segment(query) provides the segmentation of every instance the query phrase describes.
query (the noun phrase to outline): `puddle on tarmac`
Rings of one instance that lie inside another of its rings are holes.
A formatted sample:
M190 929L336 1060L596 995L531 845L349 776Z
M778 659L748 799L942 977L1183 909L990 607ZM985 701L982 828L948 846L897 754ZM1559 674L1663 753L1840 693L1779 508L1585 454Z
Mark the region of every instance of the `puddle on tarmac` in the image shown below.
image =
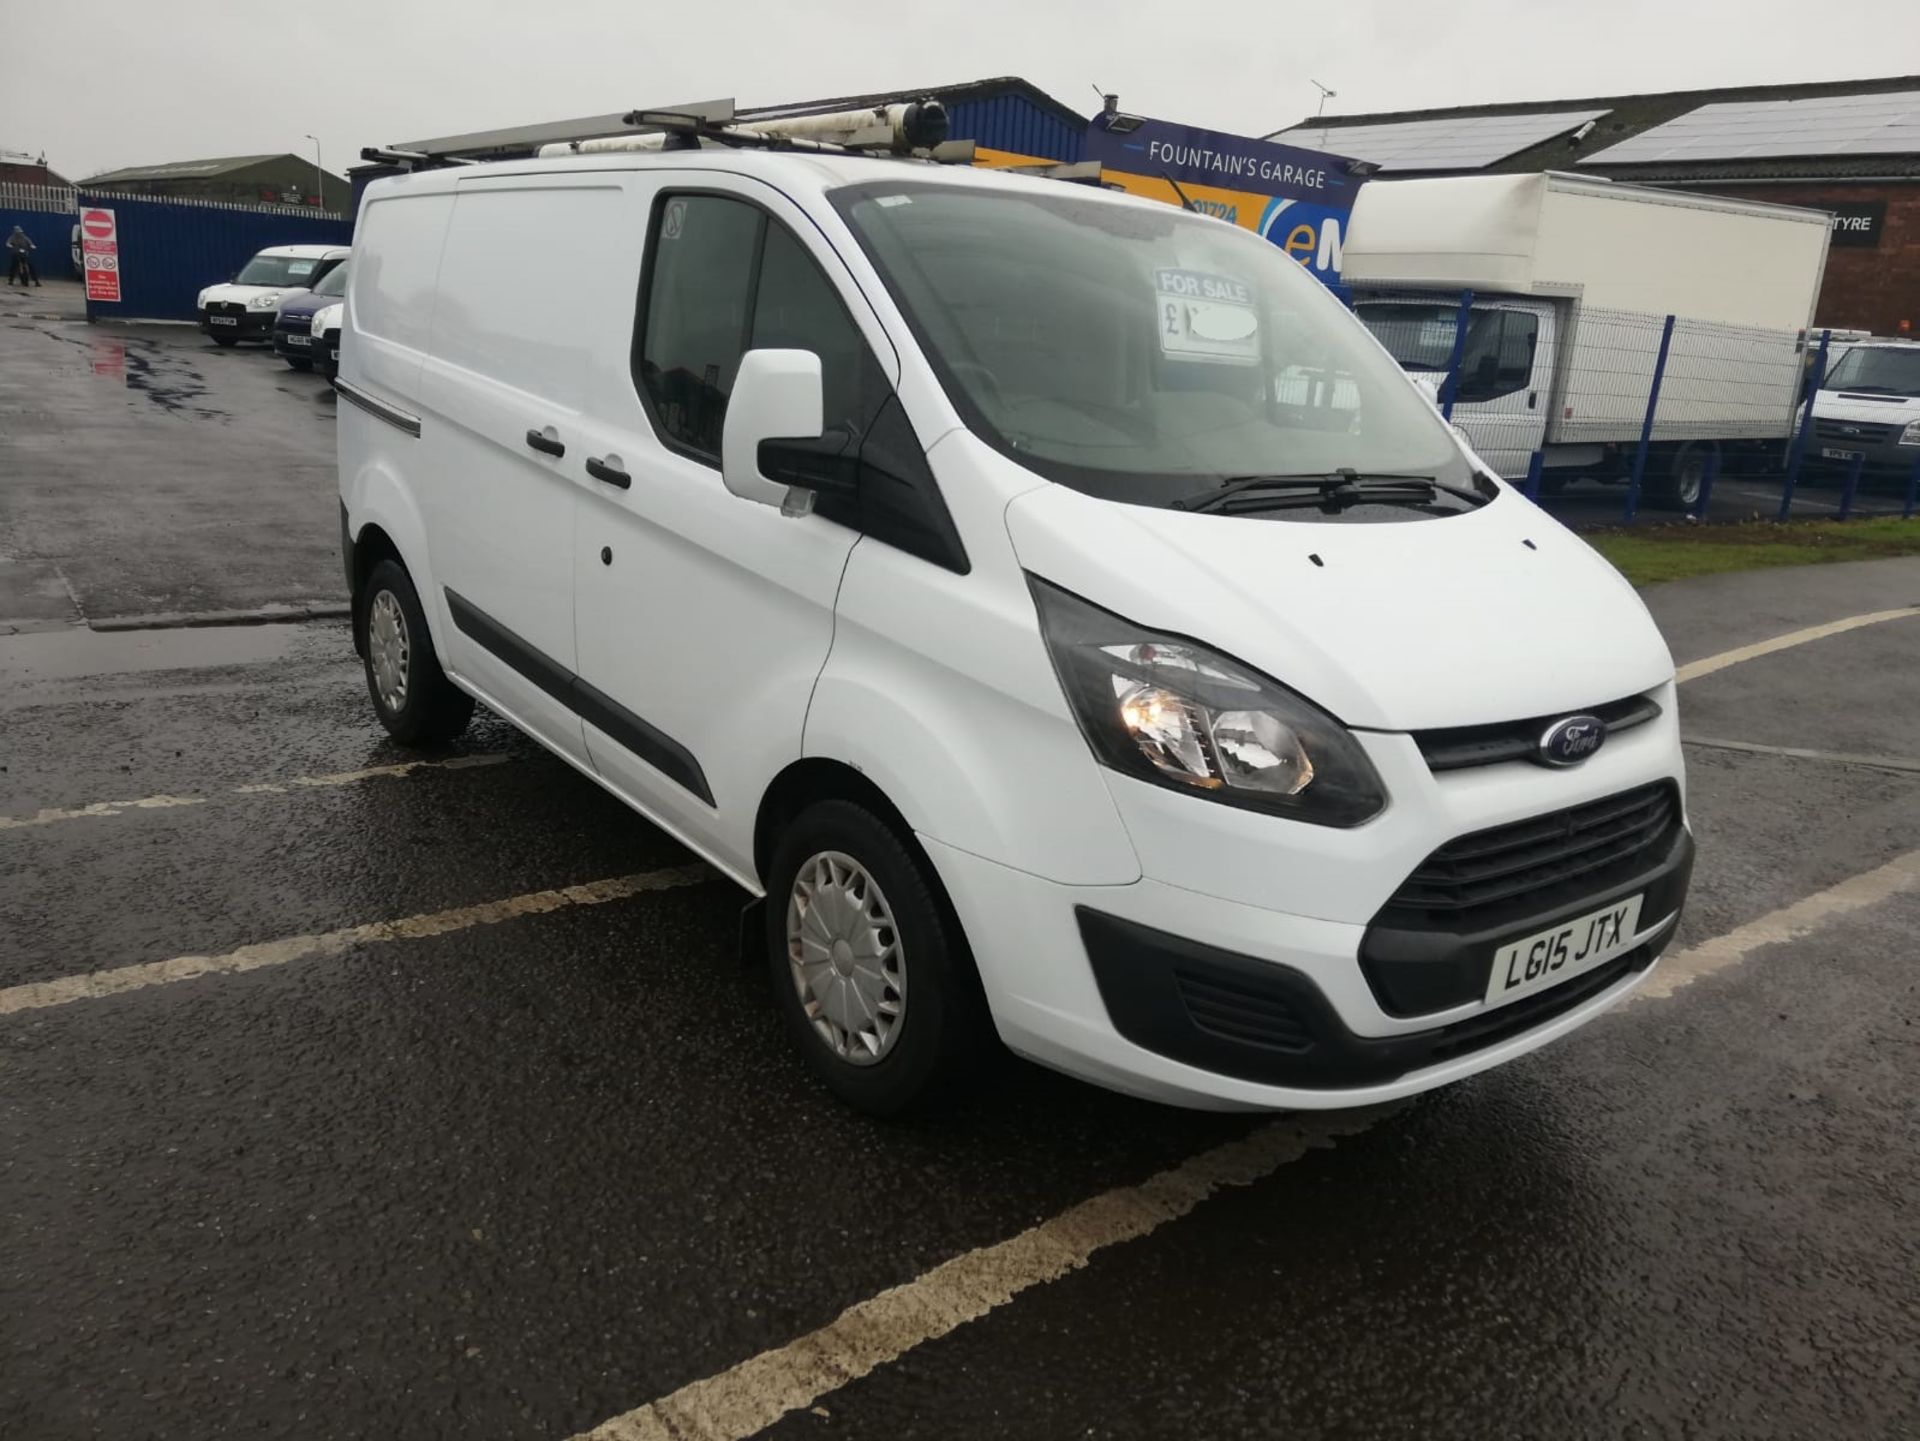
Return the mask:
M0 674L10 683L69 679L83 676L191 668L214 668L285 658L310 629L298 622L156 630L97 632L81 627L0 637Z

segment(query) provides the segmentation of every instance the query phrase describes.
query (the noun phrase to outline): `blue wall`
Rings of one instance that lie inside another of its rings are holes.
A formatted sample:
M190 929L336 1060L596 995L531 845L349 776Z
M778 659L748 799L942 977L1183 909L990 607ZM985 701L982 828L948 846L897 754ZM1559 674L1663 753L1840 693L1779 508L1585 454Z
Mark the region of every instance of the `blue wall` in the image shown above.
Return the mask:
M122 302L87 304L89 319L194 319L197 292L208 285L226 281L263 247L288 244L349 244L353 230L350 221L104 193L80 196L82 208L98 205L115 211L118 232Z
M41 278L71 278L74 274L70 259L72 226L77 220L77 214L43 210L0 207L0 245L16 224L21 226L38 247L33 254L33 260Z
M981 146L1065 162L1077 162L1083 158L1086 125L1072 126L1051 111L1037 105L1023 95L1009 94L955 102L948 107L950 138L971 139Z

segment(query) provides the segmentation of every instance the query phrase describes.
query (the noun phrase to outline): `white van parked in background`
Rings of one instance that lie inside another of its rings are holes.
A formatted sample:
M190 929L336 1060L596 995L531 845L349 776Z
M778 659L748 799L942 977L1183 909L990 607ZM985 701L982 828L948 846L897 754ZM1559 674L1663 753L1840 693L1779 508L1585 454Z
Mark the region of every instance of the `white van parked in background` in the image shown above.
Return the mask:
M337 385L343 546L370 695L382 723L405 743L455 735L481 700L763 899L762 944L783 1015L813 1066L851 1104L889 1113L960 1077L988 1027L1017 1053L1108 1086L1183 1105L1236 1108L1342 1107L1403 1096L1500 1064L1586 1022L1638 985L1674 932L1692 866L1670 656L1635 592L1575 536L1488 476L1342 305L1278 248L1236 229L1152 203L1036 179L877 158L696 149L435 169L370 185L360 215ZM542 284L502 287L538 251Z
M201 329L218 344L227 347L241 340L271 340L279 306L285 296L310 289L351 255L350 247L327 245L286 245L269 247L257 253L226 283L209 286L198 293L196 305Z
M1905 483L1920 463L1920 343L1868 338L1851 342L1836 359L1831 348L1826 375L1813 399L1813 423L1802 464L1814 475L1845 475L1858 457L1863 481L1884 488L1888 482Z

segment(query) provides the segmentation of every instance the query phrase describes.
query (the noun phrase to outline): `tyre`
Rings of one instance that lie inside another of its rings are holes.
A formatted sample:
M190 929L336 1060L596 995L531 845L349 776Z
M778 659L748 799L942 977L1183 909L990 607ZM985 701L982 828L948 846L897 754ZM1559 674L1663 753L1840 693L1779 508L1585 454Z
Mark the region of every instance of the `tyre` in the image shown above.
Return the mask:
M237 336L214 333L208 337L217 345L223 348L231 347L237 343Z
M308 372L312 370L314 362L310 359L290 356L282 357L291 369L300 372Z
M354 608L369 693L380 722L395 740L410 746L450 740L463 733L471 718L475 702L447 679L439 663L420 601L406 570L396 560L384 559L374 566Z
M1690 512L1696 507L1702 494L1710 449L1707 445L1689 443L1678 447L1650 489L1652 501L1661 508Z
M776 1005L810 1066L842 1101L871 1115L896 1116L947 1094L978 1050L988 1029L970 954L927 860L889 825L857 802L833 800L813 804L789 823L776 846L768 877L767 949Z

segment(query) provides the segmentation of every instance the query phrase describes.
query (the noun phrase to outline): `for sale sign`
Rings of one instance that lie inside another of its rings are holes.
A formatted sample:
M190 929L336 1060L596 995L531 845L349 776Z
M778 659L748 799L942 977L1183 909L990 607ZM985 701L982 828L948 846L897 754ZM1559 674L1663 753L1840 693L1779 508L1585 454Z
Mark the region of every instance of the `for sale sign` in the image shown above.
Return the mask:
M90 301L117 302L121 300L120 276L116 219L114 210L88 207L80 211L80 222L83 259L86 281L86 298Z

